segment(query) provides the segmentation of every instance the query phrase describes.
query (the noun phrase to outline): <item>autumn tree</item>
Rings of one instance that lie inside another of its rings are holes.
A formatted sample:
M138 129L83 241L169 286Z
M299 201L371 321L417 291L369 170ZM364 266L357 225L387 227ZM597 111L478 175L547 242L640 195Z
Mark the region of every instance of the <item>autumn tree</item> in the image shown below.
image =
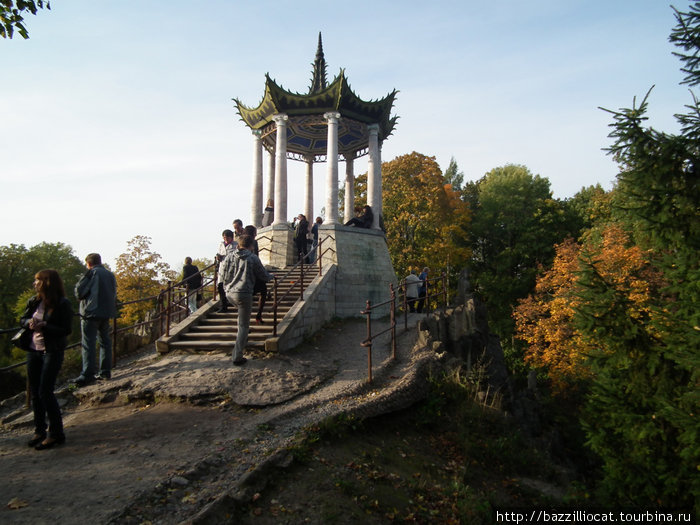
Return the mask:
M151 250L151 238L146 236L136 236L127 243L127 251L117 258L115 275L117 283L118 300L122 303L128 303L140 299L151 298L146 301L122 305L120 313L120 321L126 325L133 324L145 318L147 312L155 308L157 294L166 286L168 281L175 279L176 275L166 263L162 261L161 256Z
M632 242L630 236L618 225L607 225L600 231L592 230L586 234L582 246L570 238L556 246L556 254L551 268L538 278L534 293L520 301L514 312L516 323L516 335L528 344L525 353L525 361L532 366L546 370L557 391L561 392L574 382L591 377L592 374L587 357L599 347L598 340L576 328L576 314L586 307L582 301L585 291L579 282L579 276L584 269L581 257L585 257L596 273L622 296L627 306L627 316L635 322L643 325L649 321L652 300L663 284L662 275L650 263L650 255Z
M466 262L469 255L467 239L470 220L469 210L456 191L448 184L444 183L443 175L435 158L413 152L382 164L383 204L383 213L388 246L394 268L398 275L406 275L410 269L428 266L434 270L461 269Z

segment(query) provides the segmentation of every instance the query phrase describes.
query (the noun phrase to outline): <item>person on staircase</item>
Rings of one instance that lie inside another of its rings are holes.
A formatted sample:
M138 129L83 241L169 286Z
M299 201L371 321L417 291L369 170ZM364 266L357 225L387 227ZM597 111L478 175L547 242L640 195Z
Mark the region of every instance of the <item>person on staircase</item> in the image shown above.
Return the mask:
M268 290L266 281L256 278L253 293L254 296L259 294L258 308L256 316L256 324L263 324L262 314L268 297ZM253 238L253 245L251 251L257 256L259 256L259 248L257 240L255 239L257 234L257 228L252 225L247 225L244 229L246 234Z
M273 275L267 272L258 257L251 251L253 246L253 238L248 235L242 235L239 239L238 247L234 252L227 255L222 264L221 276L228 301L238 307L237 335L232 354L233 364L237 366L243 365L247 360L242 354L247 343L252 309L252 299L256 278L267 282L273 279Z
M233 253L237 244L234 240L234 234L232 230L227 229L222 232L222 241L219 246L215 259L219 268L219 281L217 285L217 288L221 303L218 312L222 313L226 312L229 305L224 289L224 283L221 277L221 264L225 259L229 253Z

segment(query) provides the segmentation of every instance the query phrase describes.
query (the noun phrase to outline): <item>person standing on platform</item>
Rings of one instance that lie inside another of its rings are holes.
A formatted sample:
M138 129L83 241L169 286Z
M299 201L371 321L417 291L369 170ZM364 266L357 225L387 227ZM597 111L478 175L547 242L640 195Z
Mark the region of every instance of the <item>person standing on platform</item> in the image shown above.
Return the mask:
M419 294L419 286L421 282L420 278L415 274L415 270L411 270L409 274L405 279L405 292L410 312L416 312L416 302L418 298Z
M116 276L102 265L101 256L96 253L91 253L85 259L88 270L75 286L75 297L80 301L79 310L81 318L82 371L80 375L71 382L80 387L93 382L95 379L106 380L111 378L112 352L112 340L110 336L110 320L117 317L116 301L117 293ZM96 370L96 343L99 339L100 350L99 374Z

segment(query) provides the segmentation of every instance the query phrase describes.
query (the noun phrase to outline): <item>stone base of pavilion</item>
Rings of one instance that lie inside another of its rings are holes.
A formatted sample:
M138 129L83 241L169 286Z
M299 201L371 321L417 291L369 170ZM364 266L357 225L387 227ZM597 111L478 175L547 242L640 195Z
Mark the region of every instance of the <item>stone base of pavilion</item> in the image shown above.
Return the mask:
M397 279L391 261L384 233L380 230L359 228L340 225L324 225L319 228L322 252L321 265L324 275L334 267L332 282L324 283L323 316L326 320L336 317L343 318L360 316L368 300L374 305L390 300L390 284L397 285ZM288 224L259 228L257 237L260 251L260 258L263 263L281 269L296 262L293 238L293 231ZM389 309L388 305L373 312L373 318L388 314Z

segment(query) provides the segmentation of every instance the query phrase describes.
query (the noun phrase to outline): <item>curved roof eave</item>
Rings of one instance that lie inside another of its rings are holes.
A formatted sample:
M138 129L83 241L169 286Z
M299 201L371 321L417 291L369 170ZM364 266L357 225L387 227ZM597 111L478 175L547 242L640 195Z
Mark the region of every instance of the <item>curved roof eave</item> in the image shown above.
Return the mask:
M390 135L396 121L396 117L391 118L390 114L397 91L395 90L381 100L369 101L362 100L353 92L348 83L343 68L339 74L325 89L313 94L292 93L279 85L266 73L265 93L261 102L256 108L250 108L242 104L239 99L234 99L239 114L244 122L252 129L261 129L273 120L274 115L281 113L291 115L302 115L323 114L329 111L338 111L344 116L366 124L378 123L380 127L380 140Z

